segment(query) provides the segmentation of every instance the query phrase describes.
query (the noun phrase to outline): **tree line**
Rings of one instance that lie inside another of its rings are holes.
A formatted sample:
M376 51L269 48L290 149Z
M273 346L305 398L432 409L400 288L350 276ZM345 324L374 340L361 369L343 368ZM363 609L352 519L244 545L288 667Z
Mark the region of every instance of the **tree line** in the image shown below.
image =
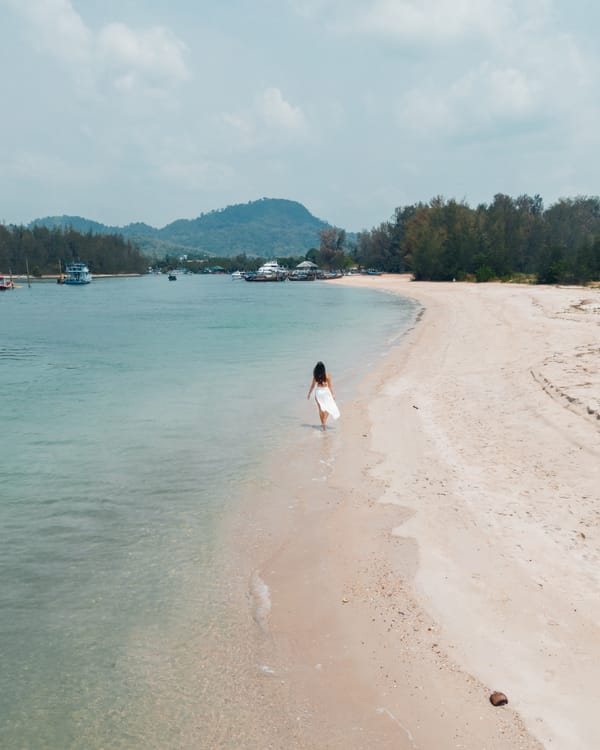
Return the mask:
M525 279L542 283L583 283L600 280L600 199L596 197L563 198L546 209L539 195L513 197L497 193L491 203L471 208L466 202L436 197L426 203L421 202L397 208L391 219L350 239L339 227L324 227L315 238L320 243L301 256L278 257L279 262L291 268L305 258L324 269L373 268L388 272L411 273L416 280L458 280ZM0 225L0 273L25 274L28 262L31 275L58 273L59 265L83 260L95 274L143 273L149 263L138 245L118 234L84 234L70 228L35 226L29 228ZM189 263L190 270L201 272L208 266L220 265L226 271L256 269L265 258L238 255L234 257L213 257L207 262ZM158 265L167 268L179 265L179 257L167 257Z
M416 280L486 280L526 277L539 283L584 283L600 279L600 198L584 196L561 199L545 210L541 196L522 195L515 199L507 195L496 194L491 204L482 204L473 209L467 203L437 197L428 202L397 208L392 218L371 230L359 233L355 247L341 249L338 237L328 236L314 258L346 263L350 260L363 267L375 267L388 272L410 272ZM340 249L345 250L343 259L339 254Z
M94 274L142 273L147 270L148 262L136 245L117 234L109 235L87 233L83 234L70 228L35 226L31 228L0 225L0 273L25 274L28 266L31 276L58 274L60 268L72 262L85 262Z
M437 197L426 203L418 203L396 209L391 219L370 230L359 232L355 240L349 240L345 231L337 227L323 228L319 234L320 244L308 251L304 257L278 258L279 262L292 268L303 259L311 260L324 269L371 268L394 273L411 273L415 280L469 280L482 281L515 279L547 284L581 284L600 280L600 198L584 196L561 199L545 210L541 196L522 195L515 199L507 195L497 193L491 204L481 204L472 209L467 203ZM212 258L208 264L218 263L228 272L239 269L252 270L264 260L243 255L230 258Z

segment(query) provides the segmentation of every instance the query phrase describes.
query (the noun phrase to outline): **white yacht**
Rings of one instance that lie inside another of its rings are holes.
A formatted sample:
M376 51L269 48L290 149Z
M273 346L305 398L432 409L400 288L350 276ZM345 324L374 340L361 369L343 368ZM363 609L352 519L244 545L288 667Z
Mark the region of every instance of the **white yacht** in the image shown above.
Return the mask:
M285 281L288 277L288 273L287 269L279 265L277 260L268 261L261 266L260 266L257 272L246 274L244 277L246 281L258 282L279 281Z

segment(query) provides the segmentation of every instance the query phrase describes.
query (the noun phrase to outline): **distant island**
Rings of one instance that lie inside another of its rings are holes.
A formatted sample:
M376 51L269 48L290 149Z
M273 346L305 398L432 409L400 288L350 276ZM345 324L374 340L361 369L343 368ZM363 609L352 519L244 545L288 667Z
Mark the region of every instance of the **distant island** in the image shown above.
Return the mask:
M169 255L185 254L199 259L212 256L227 257L242 255L270 258L281 256L303 256L311 249L319 246L320 231L331 226L326 222L315 217L300 203L286 199L263 198L248 203L234 205L204 213L194 219L179 219L161 228L156 228L144 223L133 223L122 227L110 226L78 216L53 216L36 219L29 224L29 228L38 227L72 229L83 234L110 235L120 235L138 246L146 256L160 258Z

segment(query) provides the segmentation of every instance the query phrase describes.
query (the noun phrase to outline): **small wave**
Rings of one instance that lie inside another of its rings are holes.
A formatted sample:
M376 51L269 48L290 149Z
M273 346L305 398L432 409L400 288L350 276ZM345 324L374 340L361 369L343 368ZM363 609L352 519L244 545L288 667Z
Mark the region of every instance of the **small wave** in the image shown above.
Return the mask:
M256 571L251 576L249 592L253 619L263 630L267 630L267 622L271 607L270 591L268 586Z
M34 358L39 354L32 349L27 347L14 347L0 346L0 361L7 361L5 360L15 361L26 360Z

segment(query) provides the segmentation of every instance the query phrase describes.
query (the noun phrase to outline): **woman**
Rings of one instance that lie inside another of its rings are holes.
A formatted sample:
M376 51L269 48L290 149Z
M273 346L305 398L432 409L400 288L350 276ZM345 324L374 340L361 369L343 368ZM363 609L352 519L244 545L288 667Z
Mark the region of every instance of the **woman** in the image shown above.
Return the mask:
M322 430L326 430L326 422L330 414L335 419L339 419L340 413L334 398L333 389L330 376L326 371L325 365L320 360L315 366L313 373L313 379L306 399L310 399L313 389L315 390L315 400L317 404Z

